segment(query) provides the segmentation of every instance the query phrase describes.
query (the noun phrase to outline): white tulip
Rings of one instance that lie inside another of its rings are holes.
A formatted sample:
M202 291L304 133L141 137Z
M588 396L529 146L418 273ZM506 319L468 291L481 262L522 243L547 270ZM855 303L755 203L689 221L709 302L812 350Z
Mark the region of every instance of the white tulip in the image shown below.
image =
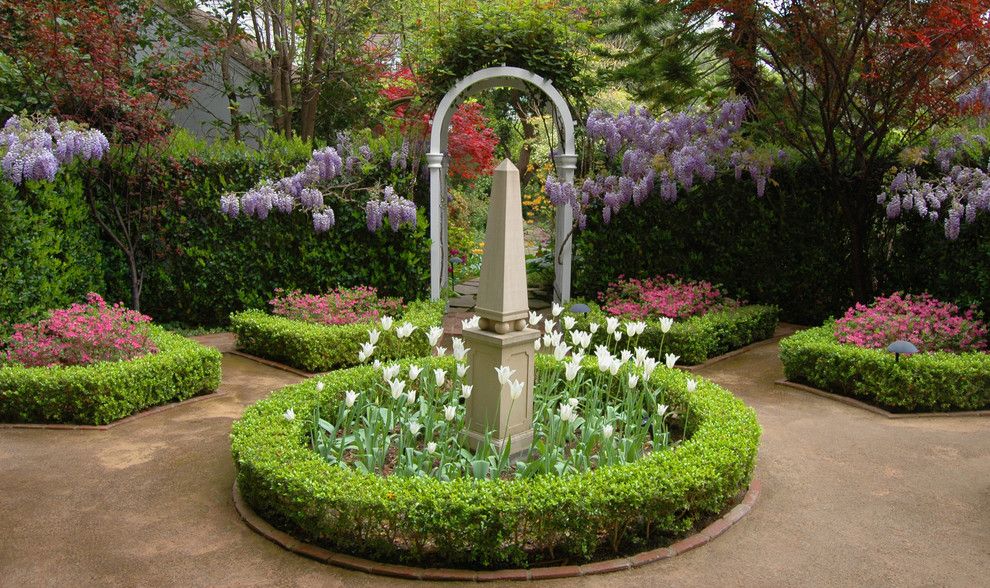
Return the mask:
M324 390L325 386L324 382L320 381L316 383L316 390L317 392L321 392Z
M564 307L556 302L552 304L552 306L551 310L553 317L557 317L564 311Z
M444 410L444 416L446 421L451 421L455 418L456 414L457 406L446 406Z
M569 330L573 329L576 323L575 317L571 316L566 316L561 319L561 321L565 329Z
M597 355L597 361L599 370L604 373L609 371L613 362L612 363L613 357L607 353L603 355L601 354Z
M441 386L444 384L446 377L446 370L438 368L434 369L434 373L436 384L437 386Z
M392 380L388 382L390 389L390 395L393 400L397 400L403 394L405 386L405 380Z
M434 326L429 329L427 336L430 347L436 346L443 335L443 328L440 326Z
M375 370L379 370L382 369L382 364L380 360L376 358L372 365Z
M541 338L537 338L534 342L534 350L538 352L539 351L540 351L542 346L542 342Z
M657 360L651 357L646 357L643 361L643 371L644 379L648 380L650 379L658 364Z
M412 389L406 393L406 401L408 405L414 404L416 400L417 394L416 390Z
M376 329L371 329L368 333L369 338L369 342L373 345L377 344L380 336L381 332Z
M458 361L462 361L465 359L467 351L470 351L470 348L465 348L462 340L458 339L454 343L453 352L454 358Z
M562 403L559 408L560 417L561 421L566 422L573 422L577 419L577 414L575 408L568 403Z
M629 374L627 382L629 389L635 389L638 384L639 380L639 376L633 374Z
M665 356L666 365L669 369L673 368L679 358L680 357L671 353L667 353Z
M572 352L572 360L574 363L581 364L586 354L582 351Z
M561 344L554 348L554 358L558 361L562 361L570 350L570 347L564 344Z
M628 322L624 325L627 336L631 337L635 335L637 330L636 324L633 322Z
M435 453L437 446L435 442L428 442L426 446L426 451L429 453Z
M354 404L359 394L352 390L345 393L345 403L346 407L351 408Z
M289 408L283 413L283 417L284 417L286 421L293 421L295 418L295 414L293 409Z
M649 351L642 347L635 347L635 354L636 358L635 363L637 366L641 366L648 355Z
M388 331L392 328L394 320L391 316L383 316L380 321L383 330Z
M579 403L579 399L575 397L573 397L568 399L568 403L572 408L576 408L577 407Z
M443 356L446 352L446 347L440 346L436 348L437 352L437 356Z
M462 385L461 396L465 400L470 398L473 390L473 385Z
M470 318L462 320L462 329L471 329L478 328L480 323L480 317L476 315Z
M614 334L618 328L619 322L619 318L615 317L608 317L606 320L606 332L610 335Z
M622 338L622 332L620 331L616 331L613 336L614 336L616 342L619 342Z
M544 322L544 329L547 334L553 331L556 325L556 321L547 318Z
M580 362L570 362L565 365L565 376L567 381L573 381L575 378L581 367Z
M529 323L531 326L535 326L539 324L543 317L539 313L535 311L529 311Z
M416 437L422 429L422 425L416 421L409 421L408 427L413 436Z
M383 379L386 381L392 380L396 378L400 372L401 368L396 364L392 364L383 368Z
M414 325L407 321L401 325L396 328L396 334L399 339L403 339L409 337L416 328Z
M602 435L604 439L609 439L612 435L614 430L612 425L608 424L603 427L602 431Z
M456 371L458 378L462 378L466 375L469 365L465 364L458 363L456 367Z
M494 368L497 374L499 382L503 386L507 384L514 373L515 375L515 370L510 369L508 366L502 366Z
M590 333L593 334L597 333L600 327L600 323L591 323L588 328Z
M555 346L559 345L562 341L563 336L561 332L553 332L549 334L550 340L550 346Z
M692 393L696 391L698 383L695 379L688 379L686 382L686 386L687 392Z
M657 409L658 415L662 417L664 415L665 415L669 407L668 406L664 404L665 405L659 405Z
M611 363L609 367L609 373L613 376L617 375L618 372L622 365L621 359L613 357Z
M625 363L629 361L632 357L632 352L627 349L621 352L620 356L622 363Z
M520 381L516 380L512 380L509 384L510 388L510 397L513 401L518 399L521 395L524 387L524 383Z
M642 335L645 331L647 325L645 321L638 321L635 323L636 327L636 335Z
M663 317L659 319L661 330L664 334L669 332L673 324L674 320L668 317Z
M417 365L410 365L408 375L410 381L416 381L421 373L423 368Z

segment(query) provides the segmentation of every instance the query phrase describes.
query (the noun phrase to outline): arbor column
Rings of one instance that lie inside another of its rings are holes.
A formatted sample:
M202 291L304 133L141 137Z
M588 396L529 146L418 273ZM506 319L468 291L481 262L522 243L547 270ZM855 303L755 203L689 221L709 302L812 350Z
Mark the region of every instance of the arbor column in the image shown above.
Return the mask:
M426 157L430 175L430 227L431 249L430 261L431 273L431 300L438 300L447 282L446 256L443 250L445 246L446 220L446 200L443 196L444 164L444 154L436 152L426 153Z
M565 203L556 207L555 215L554 264L555 273L553 297L555 301L562 304L571 298L571 285L573 242L573 224L574 216L570 203ZM577 164L577 154L558 154L554 156L559 181L567 183L573 183Z

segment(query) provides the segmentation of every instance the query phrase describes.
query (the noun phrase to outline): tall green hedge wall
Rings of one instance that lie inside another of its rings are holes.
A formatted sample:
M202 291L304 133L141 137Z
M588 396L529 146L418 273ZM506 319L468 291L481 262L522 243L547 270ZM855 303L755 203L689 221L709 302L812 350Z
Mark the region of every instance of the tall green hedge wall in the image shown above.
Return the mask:
M7 332L2 323L12 324L37 318L50 308L64 306L80 298L89 291L102 291L104 285L100 235L89 219L89 210L83 195L82 184L78 179L61 177L55 183L29 182L24 188L17 188L5 181L0 181L0 337Z
M696 188L670 205L653 196L638 207L630 206L616 214L606 226L599 216L589 219L588 229L575 234L574 291L592 298L619 275L635 277L672 273L722 284L734 295L755 303L779 305L782 320L804 324L818 324L826 317L840 314L855 301L848 266L848 237L836 201L829 197L814 166L791 164L774 170L764 198L756 197L753 183L726 177ZM938 297L967 304L975 303L990 311L990 222L985 218L965 228L957 242L946 241L942 226L911 218L890 224L883 219L884 209L878 205L870 252L878 292L927 290Z

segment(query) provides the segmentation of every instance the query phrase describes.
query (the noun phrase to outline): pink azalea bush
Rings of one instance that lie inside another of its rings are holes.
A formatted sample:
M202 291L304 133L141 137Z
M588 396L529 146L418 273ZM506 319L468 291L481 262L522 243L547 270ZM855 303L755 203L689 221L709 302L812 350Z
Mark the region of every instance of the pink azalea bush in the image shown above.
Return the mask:
M980 320L973 308L962 311L954 304L941 301L927 294L914 295L898 292L886 297L878 297L870 307L860 303L847 310L844 317L835 322L835 336L839 342L866 348L883 349L896 340L905 340L911 342L922 352L944 351L948 352L987 351L987 324Z
M683 319L713 311L738 306L738 302L728 298L715 286L709 282L683 279L672 274L643 280L620 277L616 282L610 283L605 292L599 293L599 298L605 311L611 315L637 319L668 317L678 319Z
M67 308L52 311L49 317L34 324L27 323L14 325L14 332L4 346L1 357L7 362L30 367L87 365L105 361L122 361L158 351L154 343L150 340L147 327L151 321L150 317L128 309L120 304L108 305L101 296L95 293L88 293L85 304L77 303Z
M280 289L276 290L276 296L270 302L273 314L296 320L329 325L339 325L376 320L379 316L398 313L402 306L402 298L379 297L376 288L367 286L360 286L353 288L338 288L321 295L303 294L299 290L287 291Z

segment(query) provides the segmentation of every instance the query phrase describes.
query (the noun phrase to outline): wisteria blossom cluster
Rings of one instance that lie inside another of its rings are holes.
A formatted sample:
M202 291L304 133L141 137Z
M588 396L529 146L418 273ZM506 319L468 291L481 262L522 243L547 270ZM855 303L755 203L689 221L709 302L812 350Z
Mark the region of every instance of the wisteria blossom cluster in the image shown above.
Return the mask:
M4 346L3 357L8 362L30 367L86 365L106 361L121 361L156 352L157 348L149 337L147 326L151 321L149 317L123 307L120 303L109 306L99 294L89 293L85 304L77 303L67 308L52 311L49 317L34 324L19 324L14 326L14 332Z
M607 171L587 178L579 188L549 176L544 189L554 205L571 203L579 228L585 228L589 205L601 203L604 222L610 222L612 215L631 203L637 206L657 191L664 201L675 202L680 190L689 191L696 182L711 182L722 169L732 168L739 179L745 171L756 182L758 194L762 196L766 181L775 159L783 156L783 152L772 156L737 146L736 136L746 115L748 106L746 100L730 100L722 103L716 111L706 112L691 110L655 117L645 108L632 107L628 112L616 116L602 111L592 111L587 120L588 137L603 147Z
M990 81L984 81L963 94L958 98L958 105L962 111L975 111L980 115L985 117L990 111Z
M603 309L609 314L634 319L656 318L665 317L684 319L714 311L738 306L739 302L726 297L722 291L710 282L684 279L670 273L670 275L644 279L626 278L620 276L618 280L609 284L606 290L598 295Z
M393 231L398 231L403 225L415 226L417 218L417 211L413 202L397 195L395 191L391 186L387 186L383 191L381 199L372 199L367 202L366 207L367 229L372 232L376 232L382 227L383 219L387 218L389 225Z
M604 466L633 462L645 454L678 442L677 433L685 431L688 415L681 416L666 403L667 390L650 382L653 371L664 366L641 349L613 351L601 345L596 352L600 369L592 370L584 360L591 339L576 331L556 331L556 320L547 320L545 337L557 361L551 369L539 369L534 388L534 444L530 452L513 462L511 444L498 449L489 432L474 452L466 448L465 404L473 395L473 387L466 382L468 349L461 338L452 338L453 370L413 364L405 368L373 362L382 378L371 390L347 390L333 416L313 414L311 434L313 448L329 462L384 476L430 476L444 481L461 478L522 478L544 475L564 476ZM509 366L497 366L494 375L508 393L510 414L522 396L526 385ZM398 325L389 317L383 317L380 324L369 330L369 340L362 350L361 361L369 361L380 334L394 328L398 337L412 337L411 325ZM444 330L439 325L424 332L439 357L448 351L438 346ZM617 324L607 326L613 333L640 333L638 323ZM686 393L694 393L699 382L687 379ZM538 326L543 317L531 312L530 325ZM665 369L672 369L677 357L668 355ZM477 325L476 316L463 322L466 329ZM284 417L293 421L297 414L290 408ZM564 342L568 336L575 341L573 348ZM554 307L555 318L561 314L562 307ZM635 334L626 339L630 345Z
M835 336L839 342L873 349L884 349L891 343L898 340L910 341L922 352L942 351L955 353L966 352L986 352L988 348L988 328L972 308L963 311L956 305L938 300L927 294L914 295L897 292L887 297L879 297L869 306L860 303L847 310L844 316L835 322Z
M361 164L372 161L373 153L369 145L362 145L355 150L349 135L338 133L336 145L314 150L310 159L302 171L275 181L265 180L241 195L230 193L223 195L220 202L221 212L232 219L242 214L262 220L266 220L272 210L287 215L298 209L302 210L311 216L314 230L319 233L326 232L336 224L335 212L325 201L326 192L341 189L346 180L353 180L361 171ZM382 191L381 199L373 198L367 203L368 229L374 231L380 228L382 215L387 215L393 230L416 222L415 205L411 200L398 196L392 186L386 186Z
M382 316L402 310L402 298L379 297L376 287L360 286L353 288L338 288L323 294L304 294L297 290L287 291L280 289L276 290L276 295L270 302L273 314L296 320L320 324L337 325L373 321Z
M0 132L0 150L3 154L0 166L4 177L18 186L27 180L54 180L59 169L75 160L87 161L100 160L109 150L109 142L102 132L71 121L60 121L52 117L17 116L8 119Z

